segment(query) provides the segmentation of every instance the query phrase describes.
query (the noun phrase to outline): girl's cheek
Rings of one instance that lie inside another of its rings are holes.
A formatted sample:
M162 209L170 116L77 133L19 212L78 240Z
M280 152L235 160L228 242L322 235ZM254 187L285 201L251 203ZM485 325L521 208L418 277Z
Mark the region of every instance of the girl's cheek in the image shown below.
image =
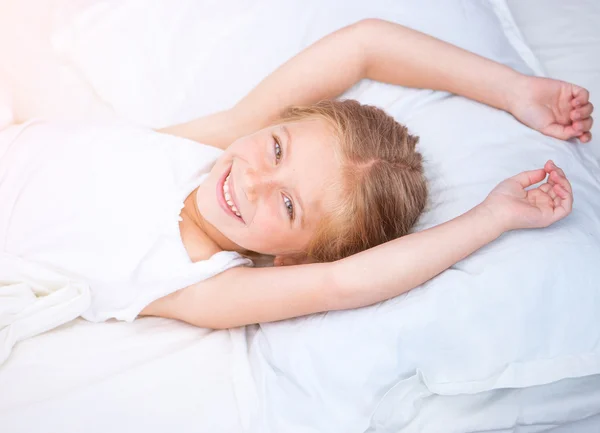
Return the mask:
M277 233L279 229L276 218L274 213L274 209L270 206L269 207L265 206L257 216L258 218L258 222L262 228L263 236L265 232L270 236Z

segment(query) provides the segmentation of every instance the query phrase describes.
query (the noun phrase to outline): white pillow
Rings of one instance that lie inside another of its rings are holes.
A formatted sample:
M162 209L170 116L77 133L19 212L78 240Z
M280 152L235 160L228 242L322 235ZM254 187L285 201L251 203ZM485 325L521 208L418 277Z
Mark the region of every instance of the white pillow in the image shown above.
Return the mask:
M330 32L364 18L377 17L399 22L431 34L526 72L531 72L507 41L490 4L486 2L452 0L444 2L437 0L410 1L382 0L369 1L353 0L341 3L336 0L279 1L275 0L216 0L200 3L195 0L157 1L150 3L144 0L107 0L93 5L58 26L53 39L55 49L87 78L100 98L113 107L121 116L148 126L159 127L181 122L232 106L268 74L303 48Z
M396 431L416 415L421 401L433 393L443 395L468 394L507 387L527 387L600 372L600 328L596 325L600 306L600 221L598 166L578 145L548 138L520 124L508 114L459 97L428 91L363 82L346 94L361 101L380 105L420 136L432 192L432 205L419 224L420 229L446 221L477 204L500 180L524 170L540 167L551 158L569 174L576 194L573 215L548 229L511 232L420 288L395 299L359 310L327 313L261 326L249 346L256 380L264 407L256 420L258 431L323 431L334 432L365 431L369 426ZM100 96L125 118L156 127L182 121L232 105L274 68L300 49L324 34L360 18L371 16L402 22L526 72L539 71L534 56L527 63L516 53L528 51L512 26L503 1L448 0L343 2L344 10L334 9L340 2L279 2L271 1L198 3L192 0L147 2L132 0L124 2L109 1L106 8L90 9L73 21L68 31L56 35L56 47L82 71Z

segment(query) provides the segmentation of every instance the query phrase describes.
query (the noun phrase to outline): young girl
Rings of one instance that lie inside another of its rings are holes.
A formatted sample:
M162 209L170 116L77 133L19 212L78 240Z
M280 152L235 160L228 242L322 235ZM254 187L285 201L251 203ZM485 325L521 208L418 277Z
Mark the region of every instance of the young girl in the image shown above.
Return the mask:
M546 227L571 213L572 189L563 171L549 160L544 167L520 174L499 184L480 205L449 222L418 233L408 234L426 204L427 190L419 154L415 149L417 138L379 109L348 101L329 100L364 78L413 87L438 89L456 93L510 112L521 122L548 135L564 139L578 137L582 143L591 140L592 108L585 89L560 81L524 76L510 69L410 29L380 20L366 20L339 30L311 46L270 75L234 108L162 131L224 149L201 184L188 195L180 215L179 232L189 260L203 263L223 251L273 256L275 267L234 267L155 299L148 298L135 314L174 318L202 327L225 328L284 319L329 310L348 309L372 304L401 294L425 282L510 229ZM154 210L171 204L160 202L161 190L154 195L145 190L140 192L155 202ZM12 232L14 252L20 248L15 239L29 239L27 230ZM92 306L103 295L91 278ZM110 226L114 220L97 217L94 222ZM31 224L44 217L41 212L31 213ZM110 196L105 194L89 202L105 199L110 207ZM103 271L81 265L77 271L88 269L90 273ZM91 247L81 240L82 255ZM121 240L124 246L132 242L133 235ZM548 177L538 188L528 188ZM64 199L61 206L70 206L72 201ZM114 266L122 260L115 252ZM74 206L72 217L82 211Z
M338 31L317 42L271 74L233 109L163 130L225 149L205 182L187 199L181 231L191 256L198 261L222 249L273 255L275 265L299 264L287 267L232 269L149 304L140 314L175 318L201 326L224 328L277 320L329 310L356 308L391 298L420 285L510 229L545 227L570 214L572 202L571 186L562 170L549 160L544 167L520 174L499 184L480 205L452 221L418 233L406 235L426 204L426 187L419 154L415 150L417 139L382 111L350 101L336 102L328 100L364 78L413 87L447 90L507 111L526 125L560 139L578 137L582 143L591 140L592 109L586 89L559 81L525 76L496 63L407 28L380 20L366 20ZM533 190L528 188L548 176L547 181ZM307 106L284 111L291 104Z

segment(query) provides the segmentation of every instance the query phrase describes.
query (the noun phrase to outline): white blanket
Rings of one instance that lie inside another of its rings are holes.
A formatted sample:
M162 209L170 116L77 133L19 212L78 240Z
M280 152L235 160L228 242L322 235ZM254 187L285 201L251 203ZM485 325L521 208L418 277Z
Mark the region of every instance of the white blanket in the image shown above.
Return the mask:
M6 360L14 344L25 339L54 328L76 318L90 306L90 293L88 284L75 280L62 273L44 266L4 253L0 253L0 365Z

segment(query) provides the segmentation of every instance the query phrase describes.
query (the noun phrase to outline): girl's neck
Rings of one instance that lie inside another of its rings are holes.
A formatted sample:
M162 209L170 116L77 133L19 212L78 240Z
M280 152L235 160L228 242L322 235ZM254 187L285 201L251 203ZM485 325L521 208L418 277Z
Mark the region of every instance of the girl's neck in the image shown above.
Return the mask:
M184 245L192 262L209 259L213 254L219 251L235 251L252 259L256 266L273 266L273 257L246 250L237 245L227 238L212 225L204 219L198 209L196 196L197 190L194 190L187 198L184 203L184 207L181 213L182 220L180 223L180 230Z
M192 225L196 231L204 233L204 238L220 250L229 251L236 251L243 254L245 250L227 238L212 225L204 219L198 209L197 200L197 188L186 198L182 212L182 218Z

